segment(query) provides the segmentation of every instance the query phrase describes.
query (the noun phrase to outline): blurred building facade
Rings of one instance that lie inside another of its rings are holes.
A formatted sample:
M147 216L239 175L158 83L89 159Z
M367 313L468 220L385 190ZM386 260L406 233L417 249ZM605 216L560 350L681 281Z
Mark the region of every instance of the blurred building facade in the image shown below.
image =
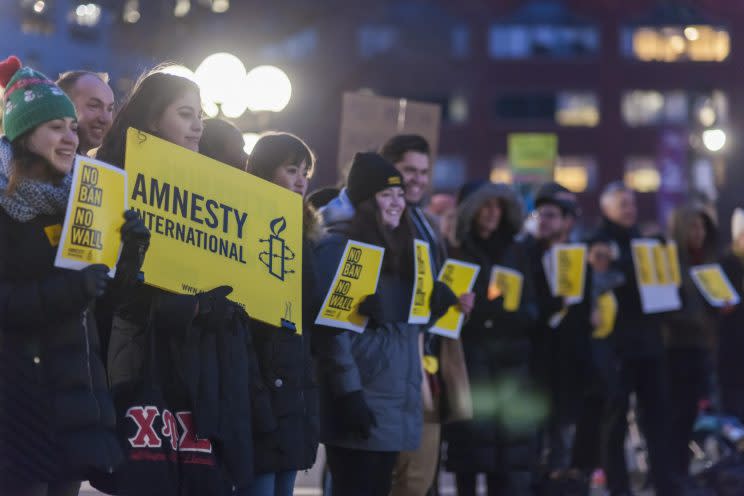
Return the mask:
M560 158L555 177L580 193L585 210L594 216L597 194L606 182L622 179L641 192L643 211L650 217L662 213L693 190L716 201L726 215L743 198L737 186L744 181L744 148L739 144L744 121L744 4L723 0L676 1L616 0L510 0L501 2L425 0L327 0L310 2L303 0L104 0L94 3L65 0L0 0L3 14L0 18L0 52L16 54L50 74L78 67L111 72L116 90L125 92L140 71L162 60L175 60L193 69L209 54L223 50L236 54L248 66L275 64L287 72L293 85L292 101L283 112L269 117L245 115L236 122L247 132L279 127L305 137L320 156L316 185L335 181L342 92L358 90L442 104L443 123L434 183L439 190L455 190L466 178L483 177L509 181L506 144L508 132L549 132L558 134Z

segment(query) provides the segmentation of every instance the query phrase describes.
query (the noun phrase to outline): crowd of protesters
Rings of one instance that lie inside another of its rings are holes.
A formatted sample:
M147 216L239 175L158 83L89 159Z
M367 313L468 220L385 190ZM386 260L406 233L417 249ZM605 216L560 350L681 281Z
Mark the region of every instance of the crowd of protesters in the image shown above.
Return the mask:
M299 137L281 131L263 134L248 157L239 130L221 119L202 120L200 88L190 80L155 69L141 76L124 102L117 105L105 74L80 71L65 72L56 83L12 57L0 63L0 86L4 87L0 149L0 494L19 496L75 496L86 479L105 493L125 495L291 496L298 472L313 467L320 442L325 446L333 495L416 496L436 494L439 470L453 471L459 496L476 495L480 473L490 495L587 494L591 475L602 468L611 496L632 495L625 450L631 396L648 451L650 482L658 496L682 494L690 463L689 442L701 401L713 402L721 411L744 419L744 314L741 305L712 308L691 279L689 267L719 262L740 295L744 290L744 211L733 212L731 246L724 251L713 206L697 200L678 208L669 219L668 237L679 247L681 310L652 315L643 312L630 242L641 237L635 194L621 183L608 184L600 197L601 224L582 241L587 247L584 295L577 304L553 295L545 257L555 245L575 240L582 214L575 194L552 181L534 190L535 209L528 214L515 188L485 180L466 183L455 196L429 198L432 154L425 139L415 135L395 135L375 152L359 150L341 187L306 192L317 162L311 148ZM55 228L65 219L75 154L88 155L123 169L128 128L133 127L276 184L303 197L302 335L258 321L227 298L233 288L222 286L197 295L183 295L148 286L141 270L150 242L150 232L134 211L122 212L122 251L113 280L107 266L93 265L79 271L55 269ZM385 248L378 288L361 302L357 311L369 319L363 334L314 324L349 239ZM481 268L471 292L458 294L436 281L429 301L431 320L424 324L409 324L409 304L414 286L414 239L428 243L435 276L449 257ZM522 297L516 310L488 292L492 266L509 267L523 275ZM467 316L459 339L444 338L427 330L453 306ZM613 294L618 310L608 329L599 313L599 300ZM135 446L153 448L152 456L136 455Z

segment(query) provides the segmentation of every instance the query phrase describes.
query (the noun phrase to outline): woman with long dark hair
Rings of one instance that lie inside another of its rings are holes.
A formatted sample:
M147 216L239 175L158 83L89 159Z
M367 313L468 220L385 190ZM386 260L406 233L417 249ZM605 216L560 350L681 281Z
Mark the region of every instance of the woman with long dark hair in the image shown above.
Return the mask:
M404 213L406 208L402 177L395 167L376 153L359 153L354 157L345 192L351 205L335 212L330 205L322 211L326 233L315 249L320 299L327 293L348 239L385 247L377 293L364 298L358 311L370 319L362 334L316 326L313 335L317 356L321 401L321 441L325 444L334 494L386 496L391 488L392 472L399 452L415 450L419 445L423 420L421 391L422 369L419 351L419 334L425 326L407 324L414 278L413 229ZM434 315L439 315L457 300L449 291L450 300L431 309ZM432 296L432 301L447 300L437 294ZM447 292L438 284L434 293Z
M115 435L115 416L102 361L95 315L97 303L111 292L107 267L94 264L78 272L55 268L54 262L71 186L71 174L78 144L76 113L73 104L55 84L42 74L22 65L16 57L0 62L0 84L5 90L3 101L3 122L5 134L0 140L0 493L21 496L73 496L78 494L81 482L97 472L109 473L123 460ZM120 228L126 251L131 237L148 235L137 216L128 212L127 222Z
M226 495L235 487L240 491L250 484L253 470L251 424L251 365L255 367L245 311L225 297L233 290L225 285L197 295L176 294L143 285L128 304L118 310L114 321L108 355L108 374L120 419L120 431L128 434L124 440L129 449L126 464L115 479L116 490L123 494L152 495ZM198 86L188 79L164 73L159 67L140 78L116 118L97 155L102 160L124 168L127 130L131 127L151 134L197 153L203 130L200 92ZM171 439L134 443L138 429L149 410L153 430ZM150 407L144 402L154 397L158 404Z
M254 425L254 441L256 478L249 493L253 496L292 496L297 471L311 468L315 460L318 444L318 397L311 354L311 333L315 280L312 261L312 244L317 238L318 228L313 209L305 204L304 209L302 282L303 288L303 335L298 335L293 329L279 328L256 321L252 322L253 337L264 387L268 389L275 421L266 426ZM300 138L288 133L268 133L261 136L254 147L248 161L248 172L304 197L315 163L315 158L311 150Z

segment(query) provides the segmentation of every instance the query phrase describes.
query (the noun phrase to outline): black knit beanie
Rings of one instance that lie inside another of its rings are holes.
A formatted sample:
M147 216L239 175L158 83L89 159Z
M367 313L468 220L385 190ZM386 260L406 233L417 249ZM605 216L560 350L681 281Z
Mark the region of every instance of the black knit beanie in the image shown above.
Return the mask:
M392 187L404 187L402 175L394 166L380 155L372 152L355 153L349 173L347 183L347 194L353 205L358 205L383 190Z

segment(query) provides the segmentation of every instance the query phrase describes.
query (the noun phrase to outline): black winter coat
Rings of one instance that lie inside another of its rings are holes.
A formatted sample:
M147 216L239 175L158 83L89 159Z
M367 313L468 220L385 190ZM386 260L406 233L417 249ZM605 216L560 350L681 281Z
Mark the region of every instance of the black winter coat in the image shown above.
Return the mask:
M261 322L254 321L252 326L256 353L261 372L261 383L253 388L267 391L271 407L272 421L254 425L255 470L258 474L309 469L315 461L319 440L319 420L318 393L311 353L311 329L318 309L314 306L315 279L312 261L312 246L306 241L303 247L303 334L299 335L290 330L277 328Z
M663 340L661 332L661 315L644 315L638 289L631 248L631 240L641 238L640 233L637 228L626 229L605 219L596 234L600 237L612 240L616 245L619 252L619 258L613 262L613 269L620 271L625 276L625 284L615 289L615 294L618 304L618 311L615 330L607 339L621 357L641 357L660 356L663 352Z
M532 369L536 379L543 388L548 391L551 399L551 415L558 420L568 422L575 421L581 404L581 399L588 382L590 371L590 342L592 330L591 320L591 285L592 275L588 266L586 271L583 300L579 303L565 307L562 297L553 296L541 261L546 251L540 242L530 237L525 242L529 255L529 259L535 261L534 282L536 301L538 308L538 321L533 338L533 346ZM565 310L565 314L557 325L551 325L551 319L558 313Z
M58 269L53 266L57 248L44 228L62 224L63 216L39 216L25 223L15 221L0 209L0 493L6 494L2 487L30 481L18 480L27 476L34 480L86 480L93 471L111 472L120 462L122 455L115 436L115 414L99 349L99 338L91 300L86 296L81 272Z
M530 377L531 337L537 318L537 311L534 301L532 262L527 258L524 246L514 240L514 236L521 226L521 210L516 196L510 188L502 185L488 185L474 193L459 208L457 231L460 246L450 250L450 257L480 265L480 270L474 286L475 304L469 319L463 327L461 336L473 399L473 420L449 423L443 430L448 443L446 466L452 472L475 472L500 473L514 469L526 469L536 461L535 425L514 431L508 429L509 405L516 396L531 395ZM520 306L516 312L506 312L503 307L503 297L488 300L488 287L492 265L506 266L523 273L523 289ZM499 198L502 205L501 225L489 241L477 240L471 226L480 207L488 198Z

